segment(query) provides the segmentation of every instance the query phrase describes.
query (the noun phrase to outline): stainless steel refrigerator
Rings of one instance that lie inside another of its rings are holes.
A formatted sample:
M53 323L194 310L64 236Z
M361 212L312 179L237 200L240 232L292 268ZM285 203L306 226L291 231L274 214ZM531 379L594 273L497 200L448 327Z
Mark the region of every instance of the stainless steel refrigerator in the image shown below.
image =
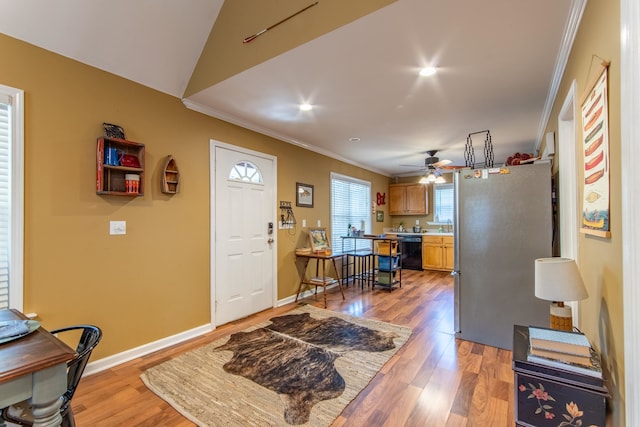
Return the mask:
M511 167L507 169L459 170L454 175L454 237L454 307L456 336L462 339L511 350L514 324L549 326L549 302L538 299L534 294L534 259L552 256L551 166L548 162Z

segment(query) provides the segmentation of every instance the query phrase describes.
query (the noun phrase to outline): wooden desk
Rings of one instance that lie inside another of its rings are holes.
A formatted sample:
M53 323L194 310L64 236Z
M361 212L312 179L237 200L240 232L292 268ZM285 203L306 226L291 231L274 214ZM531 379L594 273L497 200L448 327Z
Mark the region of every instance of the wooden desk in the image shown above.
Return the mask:
M40 326L39 329L24 337L0 345L0 409L30 398L31 398L35 417L33 425L37 427L52 426L59 426L62 421L59 410L62 402L60 398L67 388L67 364L75 355L75 351ZM27 319L24 315L16 310L0 310L0 321Z
M300 282L295 301L297 302L300 293L304 284L315 285L315 293L317 296L317 286L323 286L324 307L327 307L326 287L337 282L344 301L345 298L341 282L340 274L335 262L335 258L341 258L343 254L321 254L307 253L305 254L296 254L297 257L304 258L304 264L301 273ZM316 259L316 273L315 277L321 278L321 281L317 282L316 281L306 280L306 272L310 259ZM338 277L332 280L328 280L326 274L326 264L328 260L333 264L336 274ZM319 274L320 266L322 274Z

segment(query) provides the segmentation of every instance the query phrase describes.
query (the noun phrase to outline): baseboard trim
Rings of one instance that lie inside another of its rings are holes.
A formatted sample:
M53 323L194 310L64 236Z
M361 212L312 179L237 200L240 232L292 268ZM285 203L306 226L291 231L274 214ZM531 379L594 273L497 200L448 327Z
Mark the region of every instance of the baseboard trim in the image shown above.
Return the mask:
M91 375L143 356L183 342L196 337L200 336L213 330L211 324L206 324L141 346L110 356L88 363L83 376Z

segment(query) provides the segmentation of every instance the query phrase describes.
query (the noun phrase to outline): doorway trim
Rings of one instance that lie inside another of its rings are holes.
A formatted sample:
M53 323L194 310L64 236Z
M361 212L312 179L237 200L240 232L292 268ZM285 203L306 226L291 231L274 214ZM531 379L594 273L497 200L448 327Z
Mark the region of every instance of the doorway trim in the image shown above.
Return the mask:
M277 216L277 157L271 155L211 139L210 142L210 188L209 192L210 204L210 312L211 328L217 329L216 316L216 285L215 281L216 273L215 269L216 251L216 232L215 223L217 208L215 200L216 178L215 179L216 163L216 159L215 152L217 147L240 152L249 155L266 158L273 162L273 168L272 175L273 185L272 204L273 208L272 217L275 223ZM272 248L272 281L273 285L272 300L272 307L276 307L277 303L278 277L277 270L278 249L277 228L273 229L277 231L273 235L274 240Z
M637 309L640 304L640 228L636 217L640 204L637 190L640 186L640 171L635 163L640 155L640 148L637 142L640 137L640 124L638 120L640 113L640 83L637 78L640 68L640 5L637 0L620 0L620 44L621 62L620 66L621 86L621 178L622 244L622 274L623 288L625 384L624 401L626 425L640 425L640 384L635 380L640 374L640 367L633 361L640 357L640 314Z
M576 100L577 86L576 80L573 80L558 116L558 146L559 164L558 168L559 178L559 214L560 223L559 227L560 235L560 256L568 258L573 258L579 266L578 221L578 197L577 178L578 174L577 167L577 143L576 130L577 104ZM579 302L566 302L572 309L572 318L573 324L579 326Z

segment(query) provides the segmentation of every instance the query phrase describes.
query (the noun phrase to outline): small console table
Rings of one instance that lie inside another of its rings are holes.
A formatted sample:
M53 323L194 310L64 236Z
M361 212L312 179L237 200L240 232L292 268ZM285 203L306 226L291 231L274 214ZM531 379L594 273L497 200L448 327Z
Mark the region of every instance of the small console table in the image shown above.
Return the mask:
M513 369L514 373L515 405L514 417L516 426L537 427L556 427L564 421L573 420L571 426L593 426L604 427L606 414L606 400L609 396L604 380L600 378L559 369L552 368L526 360L529 346L529 327L515 325L513 337Z
M327 254L305 253L297 253L296 256L304 259L304 264L301 273L300 281L295 300L297 302L300 293L304 284L315 286L315 293L317 297L317 289L319 285L323 287L324 308L327 308L327 286L337 283L341 292L343 301L345 298L339 272L335 262L336 258L341 258L343 254ZM308 279L306 277L306 272L310 259L316 259L316 272L314 278ZM329 278L326 274L327 266L325 265L329 262L332 264L338 277L336 278Z

